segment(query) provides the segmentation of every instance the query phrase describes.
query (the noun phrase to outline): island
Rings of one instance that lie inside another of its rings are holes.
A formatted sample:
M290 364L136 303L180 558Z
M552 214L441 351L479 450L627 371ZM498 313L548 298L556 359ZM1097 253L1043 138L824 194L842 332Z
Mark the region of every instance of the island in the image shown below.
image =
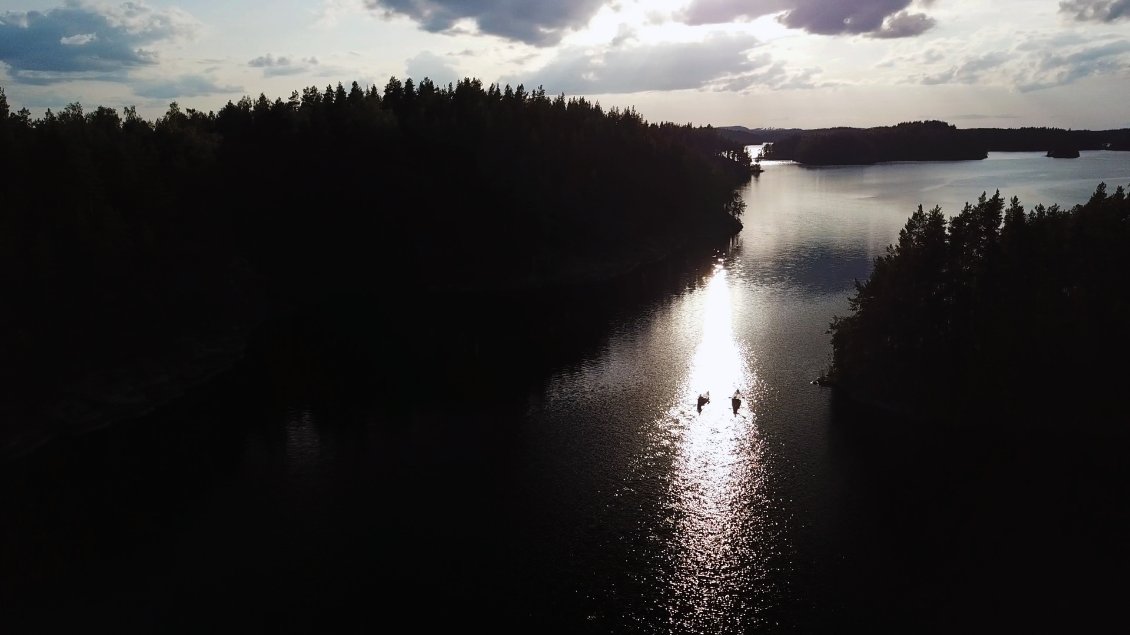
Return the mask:
M834 165L867 164L895 161L962 160L978 160L987 157L987 148L974 138L963 134L955 126L939 121L903 122L894 126L863 129L853 128L838 128L804 131L784 136L764 149L763 158L767 160L790 160L809 165Z
M1048 151L1045 157L1054 158L1077 158L1081 155L1078 149L1070 148L1057 148Z

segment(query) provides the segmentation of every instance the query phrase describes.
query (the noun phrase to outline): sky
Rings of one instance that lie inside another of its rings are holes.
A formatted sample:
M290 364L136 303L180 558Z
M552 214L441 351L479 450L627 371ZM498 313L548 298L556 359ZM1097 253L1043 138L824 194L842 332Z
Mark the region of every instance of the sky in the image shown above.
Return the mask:
M465 77L590 98L607 107L636 108L648 121L788 128L891 125L905 120L942 119L963 128L1039 126L1099 129L1130 127L1130 0L187 0L119 2L94 0L0 0L0 82L13 109L27 107L35 117L78 100L86 107L135 105L143 116L159 117L172 101L208 112L244 95L287 98L295 89L339 83L383 86L393 76L446 84Z

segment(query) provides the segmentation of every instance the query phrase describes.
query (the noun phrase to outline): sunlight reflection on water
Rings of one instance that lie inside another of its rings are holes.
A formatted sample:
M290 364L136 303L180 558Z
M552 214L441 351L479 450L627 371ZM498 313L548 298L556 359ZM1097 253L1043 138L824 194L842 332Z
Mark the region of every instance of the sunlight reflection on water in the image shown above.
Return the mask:
M674 628L681 632L714 632L736 630L754 625L743 622L757 614L759 581L767 577L767 535L758 525L769 520L756 511L764 506L764 453L756 429L759 381L747 362L749 354L734 340L730 282L725 268L719 263L703 291L699 324L701 338L689 369L680 386L675 403L657 423L665 445L673 446L672 470L664 513L674 530L662 556L667 572L669 606L665 608ZM698 394L709 391L712 400L699 411L696 401ZM730 398L735 390L741 390L742 402L735 412Z

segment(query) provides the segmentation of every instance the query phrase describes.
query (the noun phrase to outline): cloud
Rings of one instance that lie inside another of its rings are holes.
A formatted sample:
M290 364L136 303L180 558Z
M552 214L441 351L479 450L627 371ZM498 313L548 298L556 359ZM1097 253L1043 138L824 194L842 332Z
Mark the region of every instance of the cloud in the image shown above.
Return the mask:
M870 33L870 37L886 39L909 37L920 35L935 26L936 20L924 14L910 14L905 10L887 18L880 29Z
M939 73L925 76L921 83L931 85L952 83L971 84L978 83L984 76L985 72L999 67L1010 59L1010 55L1005 52L999 51L969 56L960 64Z
M1130 0L1069 0L1059 3L1060 13L1074 14L1074 19L1078 21L1113 22L1122 19L1130 18Z
M1094 38L1087 34L1071 31L1067 31L1051 34L1043 34L1037 37L1030 36L1016 44L1016 50L1030 52L1042 52L1050 50L1063 50L1095 42Z
M616 35L611 42L612 47L619 46L627 42L637 40L639 35L635 29L626 24L620 24Z
M314 25L320 28L331 29L335 27L343 20L354 14L365 12L362 0L321 0L321 7L315 12L316 16Z
M1033 61L1018 77L1017 82L1018 89L1025 92L1069 84L1088 77L1115 74L1126 70L1130 64L1130 41L1122 40L1114 40L1107 43L1083 47L1071 52L1044 56L1037 62Z
M88 33L86 34L82 34L61 38L59 43L69 46L83 46L97 40L97 33Z
M242 87L218 84L208 76L196 74L186 74L178 77L138 82L133 91L140 97L160 99L170 99L188 97L205 96L220 93L238 93L243 91Z
M504 77L502 83L532 83L524 79L532 76L549 91L573 94L622 94L638 92L695 89L739 91L759 83L773 87L798 87L806 81L802 74L790 73L779 63L774 63L768 54L750 57L749 52L761 44L755 37L748 35L715 35L701 42L673 42L626 47L610 47L597 50L573 48L561 51L555 59L543 67L522 76ZM809 76L815 71L805 71Z
M681 14L676 16L688 24L694 25L726 23L742 19L751 19L765 15L769 15L787 10L793 3L788 0L750 0L744 2L740 0L694 0Z
M68 1L61 7L42 12L36 11L0 13L0 60L9 67L12 79L18 82L40 84L76 79L122 79L129 69L156 63L156 53L145 47L162 42L191 36L200 25L190 15L178 9L154 9L140 3L128 2L116 7L95 6L76 1Z
M944 84L974 84L998 86L1026 92L1071 84L1084 78L1100 76L1117 76L1130 70L1130 41L1114 36L1094 40L1058 34L1030 36L1014 44L1011 48L964 56L947 68L941 68L910 78L916 83L931 85ZM921 59L937 59L936 51L929 50L921 54Z
M316 57L311 57L295 60L286 56L275 57L270 53L254 58L248 62L248 66L262 69L264 77L269 77L293 75L308 72L319 63Z
M810 89L821 86L814 81L820 70L815 68L802 69L798 71L791 71L779 60L774 60L767 54L763 54L750 61L756 70L726 75L708 84L706 87L717 92L728 91L740 92L757 87L761 87L777 90L787 90Z
M924 14L909 14L906 10L914 0L694 0L680 16L684 22L691 25L726 23L744 19L753 19L766 15L778 14L778 20L787 27L804 30L811 33L828 35L851 34L869 34L875 37L905 37L918 35L933 27L936 21Z
M418 82L426 77L438 86L444 86L448 84L457 82L460 78L459 72L444 58L429 51L425 51L406 61L406 75Z
M567 31L584 26L607 0L364 0L366 7L387 15L404 15L419 23L424 30L431 32L462 32L456 24L462 20L471 20L477 25L479 32L538 46L550 46L558 43Z

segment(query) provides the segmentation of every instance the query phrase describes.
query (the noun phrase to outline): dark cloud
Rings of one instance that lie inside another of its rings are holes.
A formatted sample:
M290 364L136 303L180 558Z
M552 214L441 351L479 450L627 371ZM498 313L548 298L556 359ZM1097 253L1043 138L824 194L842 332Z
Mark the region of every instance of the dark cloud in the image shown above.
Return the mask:
M282 76L300 74L310 71L313 67L318 65L318 60L314 57L305 58L297 60L284 56L276 57L268 53L268 54L249 60L248 66L262 69L264 77Z
M1060 13L1073 14L1075 20L1082 21L1111 22L1118 20L1130 18L1130 0L1069 0L1059 3Z
M749 52L760 44L756 38L746 35L716 35L702 42L667 43L628 47L612 47L596 52L586 49L571 49L563 51L552 61L542 68L523 75L502 78L503 83L532 85L541 83L550 93L587 94L626 93L692 89L743 90L754 85L765 85L778 88L810 86L809 78L812 72L790 73L766 54L750 57Z
M196 74L189 74L177 77L140 82L134 87L134 92L139 96L148 98L163 99L204 96L220 93L238 93L243 91L242 87L218 84L208 76Z
M286 66L290 65L289 58L281 56L277 58L268 53L268 54L254 58L248 62L248 66L255 68L270 68L278 66Z
M779 14L778 20L786 26L818 34L832 35L845 34L870 34L876 37L906 37L920 34L934 26L934 20L923 14L909 14L906 10L914 0L694 0L682 15L684 21L691 25L725 23L743 19L753 19L764 15Z
M549 46L557 43L568 30L584 26L606 0L363 0L367 7L389 15L396 14L407 16L420 24L421 28L431 32L453 32L459 20L470 19L476 23L480 32L539 46Z
M29 83L50 83L72 79L121 79L128 69L151 64L157 60L155 54L145 46L191 34L198 24L187 14L177 9L153 9L139 3L126 3L116 7L99 7L71 1L61 7L42 12L37 11L0 13L0 60L8 66L14 81Z
M96 71L71 71L67 72L24 70L16 70L9 67L9 75L15 83L37 86L46 86L62 82L79 80L123 82L128 80L128 73L124 70Z

